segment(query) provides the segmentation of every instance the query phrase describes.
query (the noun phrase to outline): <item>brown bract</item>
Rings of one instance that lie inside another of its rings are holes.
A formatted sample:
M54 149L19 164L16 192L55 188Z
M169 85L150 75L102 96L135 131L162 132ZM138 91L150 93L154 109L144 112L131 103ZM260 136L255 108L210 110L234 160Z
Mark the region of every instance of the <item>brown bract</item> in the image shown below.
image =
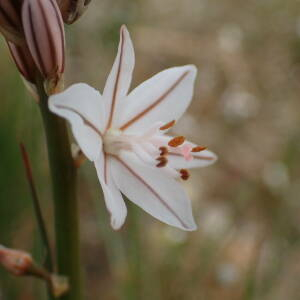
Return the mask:
M15 1L7 0L0 0L0 29L1 33L5 36L5 38L17 44L22 44L23 42L23 36L22 25L21 21L20 12L22 4L22 0L13 0Z
M57 0L58 4L60 8L63 19L66 24L71 24L75 22L86 10L88 5L91 1L92 0Z

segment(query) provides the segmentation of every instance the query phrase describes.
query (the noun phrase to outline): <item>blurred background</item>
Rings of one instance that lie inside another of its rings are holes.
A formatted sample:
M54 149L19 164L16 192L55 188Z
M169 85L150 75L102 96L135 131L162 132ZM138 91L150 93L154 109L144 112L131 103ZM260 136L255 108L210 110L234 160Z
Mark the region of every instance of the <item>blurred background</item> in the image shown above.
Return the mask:
M235 300L264 299L269 300L300 299L300 154L300 0L224 0L98 0L91 3L87 12L79 21L67 29L67 86L76 82L86 82L102 91L105 79L112 65L117 48L120 24L127 24L135 46L136 58L133 87L163 69L176 65L195 64L199 70L193 102L187 113L174 128L174 133L183 135L201 145L205 145L218 154L219 160L216 164L204 169L193 170L190 180L184 184L192 199L198 231L187 233L164 225L129 203L129 215L122 231L114 232L111 228L93 165L87 162L79 170L79 196L81 216L82 264L84 271L86 299L125 300L143 299L172 300L186 299L195 300ZM26 91L8 53L7 47L1 37L0 44L1 96L0 127L0 244L30 251L38 261L42 261L43 255L29 191L19 151L19 142L24 142L31 157L34 174L48 227L53 242L51 192L48 163L41 118L36 104ZM15 278L0 269L0 300L45 299L43 283L31 278Z

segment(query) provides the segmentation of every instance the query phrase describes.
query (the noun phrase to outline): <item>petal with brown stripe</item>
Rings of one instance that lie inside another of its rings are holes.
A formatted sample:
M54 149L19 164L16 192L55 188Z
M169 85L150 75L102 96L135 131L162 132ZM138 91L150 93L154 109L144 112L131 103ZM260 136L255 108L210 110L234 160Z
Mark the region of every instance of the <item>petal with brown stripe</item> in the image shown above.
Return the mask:
M120 30L120 40L117 55L112 68L105 85L103 93L104 103L105 101L106 123L106 129L110 128L113 123L115 113L119 105L123 98L127 95L129 87L131 83L132 74L135 60L134 51L131 39L128 31L125 25L123 25Z
M157 168L147 165L140 161L133 152L124 151L119 158L115 157L112 158L112 177L117 186L126 197L134 203L139 206L152 216L167 224L177 227L184 230L191 231L197 229L192 213L191 203L179 182L172 178L167 176Z
M182 115L190 104L193 94L194 83L197 71L194 65L188 65L186 66L170 68L159 73L143 83L133 90L123 102L116 119L118 119L118 127L129 132L142 132L157 122L167 123L173 120L178 120Z
M102 134L103 122L102 124L103 103L101 95L98 91L86 84L80 83L72 86L63 92L52 96L49 99L49 109L56 114L68 120L71 124L73 134L77 141L79 146L83 152L91 161L95 161L97 159L102 148Z
M111 176L111 158L105 155L102 151L98 158L95 162L95 165L97 172L98 177L103 191L105 203L108 210L110 214L111 220L111 225L113 229L117 230L121 228L125 221L127 214L127 209L124 201L120 192L117 188Z

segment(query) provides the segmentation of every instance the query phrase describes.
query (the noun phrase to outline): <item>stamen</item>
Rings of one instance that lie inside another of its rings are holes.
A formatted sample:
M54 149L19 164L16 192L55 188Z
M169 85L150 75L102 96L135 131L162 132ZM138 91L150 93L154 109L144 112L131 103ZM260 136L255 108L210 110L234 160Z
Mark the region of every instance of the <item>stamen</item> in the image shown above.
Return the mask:
M174 120L166 124L161 127L160 126L160 130L165 130L169 129L175 125L176 121Z
M168 155L168 148L163 146L159 148L160 152L160 156L163 156Z
M183 144L185 140L185 137L181 136L177 136L179 137L175 137L168 142L168 145L172 147L177 147Z
M207 149L207 147L197 146L193 148L192 148L191 152L200 152Z
M181 175L181 178L184 180L188 180L190 176L189 172L187 171L189 170L183 169L182 169L179 171Z
M167 165L168 161L168 160L165 156L161 156L156 159L156 160L160 162L155 166L159 168L164 167Z

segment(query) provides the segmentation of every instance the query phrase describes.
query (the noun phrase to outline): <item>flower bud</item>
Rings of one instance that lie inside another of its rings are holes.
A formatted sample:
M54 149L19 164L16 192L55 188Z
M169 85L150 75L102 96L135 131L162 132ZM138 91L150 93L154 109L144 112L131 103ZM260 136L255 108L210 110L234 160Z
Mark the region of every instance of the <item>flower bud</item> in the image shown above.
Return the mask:
M30 254L23 251L19 250L10 249L0 245L0 263L5 269L11 273L16 276L33 276L41 279L46 281L53 295L57 298L65 294L69 289L69 283L67 277L55 274L51 274L45 269L36 265L35 264Z
M24 43L22 46L18 46L11 42L7 41L8 46L12 57L20 73L26 88L35 100L38 102L39 100L35 84L35 78L38 72L34 62L27 46Z
M86 10L91 0L58 0L59 5L62 15L63 19L66 24L71 24L75 22Z
M20 16L20 12L22 4L22 0L0 0L0 30L5 37L7 39L15 43L20 44L22 43L23 37L22 28L22 24Z
M33 60L36 66L48 84L49 84L53 87L59 83L62 74L64 70L65 52L64 54L65 47L65 43L63 22L59 8L55 0L24 0L22 11L22 22L26 41Z
M30 270L33 264L33 261L31 255L23 251L6 248L2 246L0 246L0 262L4 268L8 270L8 271L17 276L19 276L26 275Z
M37 69L34 62L32 57L28 48L25 43L23 46L18 46L13 43L9 41L7 41L8 46L12 57L19 71L26 80L32 83L34 83L37 72Z

